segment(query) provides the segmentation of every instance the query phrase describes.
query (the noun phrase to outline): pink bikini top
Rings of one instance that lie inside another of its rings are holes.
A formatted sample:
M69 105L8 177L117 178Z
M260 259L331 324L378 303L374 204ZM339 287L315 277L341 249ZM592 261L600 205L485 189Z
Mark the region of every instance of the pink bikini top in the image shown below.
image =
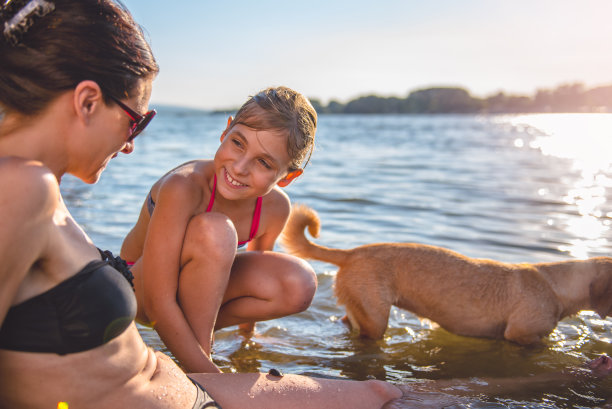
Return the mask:
M262 203L262 197L258 197L257 199L255 208L253 216L251 228L248 240L240 242L238 242L238 249L243 247L254 238L258 230L260 219ZM217 178L214 174L214 179L213 188L206 211L207 213L211 211L214 203L217 183ZM155 207L155 203L152 198L150 191L147 200L147 207L150 215L152 215Z
M252 221L251 228L248 240L240 242L238 242L238 249L243 247L254 238L258 230L260 219L262 203L262 197L258 197L256 203ZM213 188L209 202L205 212L210 212L212 208L214 203L217 183L217 178L215 173L214 177Z

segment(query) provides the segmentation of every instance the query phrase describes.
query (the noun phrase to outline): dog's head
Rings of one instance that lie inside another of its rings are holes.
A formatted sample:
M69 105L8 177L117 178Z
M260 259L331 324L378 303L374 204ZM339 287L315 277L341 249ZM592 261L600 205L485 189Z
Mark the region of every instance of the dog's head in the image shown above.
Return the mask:
M599 257L591 260L596 273L594 278L589 287L591 307L602 319L610 315L612 308L612 257Z

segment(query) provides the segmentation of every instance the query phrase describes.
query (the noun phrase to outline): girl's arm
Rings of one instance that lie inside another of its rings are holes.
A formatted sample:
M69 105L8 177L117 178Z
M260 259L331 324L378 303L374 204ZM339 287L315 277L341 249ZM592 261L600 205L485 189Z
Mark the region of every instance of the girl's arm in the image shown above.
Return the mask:
M188 224L201 200L201 189L181 174L169 174L159 189L155 208L149 224L142 257L144 301L145 312L164 343L172 353L188 371L199 372L221 372L210 359L210 351L203 348L210 345L210 339L199 340L187 321L177 301L178 282L181 263L181 253Z

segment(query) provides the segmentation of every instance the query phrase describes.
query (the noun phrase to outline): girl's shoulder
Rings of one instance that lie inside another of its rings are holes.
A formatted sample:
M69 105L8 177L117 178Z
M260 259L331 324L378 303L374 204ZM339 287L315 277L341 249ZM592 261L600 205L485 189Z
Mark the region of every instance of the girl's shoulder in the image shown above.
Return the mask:
M282 189L277 186L275 186L268 194L263 197L262 208L264 212L270 212L277 215L288 215L290 211L291 205L289 197Z
M186 177L201 175L208 172L214 164L212 160L207 160L198 159L185 162L173 168L167 172L160 179L160 181L177 174Z
M180 165L169 172L160 179L152 189L152 194L161 201L164 198L169 199L173 202L184 202L184 205L191 207L200 203L203 197L209 196L209 182L210 176L208 171L209 165L212 161L194 160Z
M209 169L213 164L212 160L193 160L181 164L170 170L159 179L153 186L151 190L156 191L163 186L164 189L177 187L179 190L181 187L191 189L207 184L207 179L209 179Z

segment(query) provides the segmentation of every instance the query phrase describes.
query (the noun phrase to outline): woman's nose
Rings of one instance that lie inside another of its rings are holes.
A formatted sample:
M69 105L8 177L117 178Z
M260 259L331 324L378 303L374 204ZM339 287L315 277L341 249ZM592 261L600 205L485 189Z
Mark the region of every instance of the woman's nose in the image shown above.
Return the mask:
M126 154L130 154L134 149L134 141L128 141L130 142L126 142L124 146L121 150L122 153Z

